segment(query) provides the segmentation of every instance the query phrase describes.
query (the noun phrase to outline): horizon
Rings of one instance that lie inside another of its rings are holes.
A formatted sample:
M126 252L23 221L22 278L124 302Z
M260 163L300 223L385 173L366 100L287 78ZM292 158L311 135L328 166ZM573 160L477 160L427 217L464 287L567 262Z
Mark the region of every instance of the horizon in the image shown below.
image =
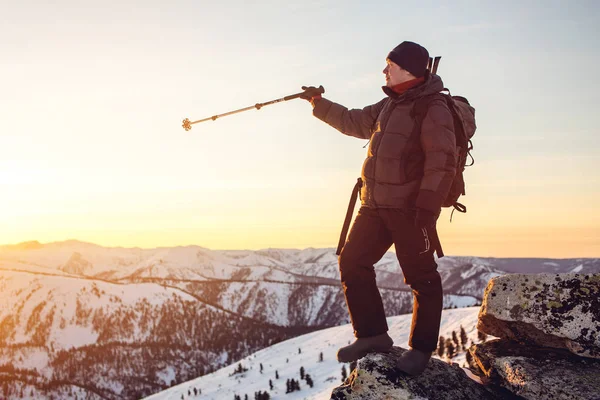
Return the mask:
M121 249L126 250L130 249L151 250L174 248L196 247L212 251L254 251L273 250L296 251L301 251L313 249L317 250L322 249L330 249L334 250L337 248L332 246L320 247L289 248L271 247L258 248L254 249L246 248L211 248L198 244L185 244L169 246L146 247L140 246L117 246L105 245L71 238L64 240L48 242L41 242L37 240L32 240L16 243L0 243L0 248L5 247L17 247L30 244L38 244L42 246L72 242L96 246L108 249ZM513 257L509 256L503 257L487 256L483 256L471 254L463 255L446 254L444 257L468 257L490 259L545 259L560 260L583 259L598 259L599 257L538 257L534 256L528 257ZM396 254L393 246L387 251Z
M200 243L210 249L317 248L336 247L351 192L365 157L365 141L345 136L312 116L309 102L298 99L196 125L188 133L180 126L184 118L196 120L300 92L301 85L326 87L324 97L350 108L360 108L383 99L385 56L404 39L426 46L431 56L442 56L439 73L452 94L465 96L475 108L478 128L473 140L475 165L465 171L466 195L458 200L469 208L466 214L455 213L450 224L450 209L443 209L437 226L445 254L472 254L500 258L592 258L600 256L600 140L595 115L600 102L600 77L581 71L600 63L600 42L596 41L600 2L520 1L439 4L425 1L417 6L383 0L359 1L310 0L297 5L264 0L253 2L135 2L61 0L51 4L39 1L14 3L4 7L0 29L5 57L0 70L6 78L2 87L6 105L0 108L0 243L18 243L34 238L46 243L75 238L105 246L151 248ZM402 15L388 24L381 15Z

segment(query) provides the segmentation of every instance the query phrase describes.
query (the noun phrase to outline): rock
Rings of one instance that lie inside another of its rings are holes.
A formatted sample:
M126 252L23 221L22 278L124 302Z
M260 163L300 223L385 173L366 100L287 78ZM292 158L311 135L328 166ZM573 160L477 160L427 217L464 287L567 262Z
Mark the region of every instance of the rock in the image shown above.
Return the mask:
M499 396L487 390L480 384L469 378L463 370L456 364L450 365L442 361L432 358L426 370L420 375L415 377L409 376L394 368L396 361L406 350L398 347L393 347L390 353L372 353L359 360L356 367L343 385L335 389L332 393L331 399L340 400L344 399L377 400L385 399L390 400L412 399L417 400L449 400L472 399L483 400L492 399L496 400L508 398Z
M479 313L478 329L490 335L517 341L523 344L567 349L577 355L594 358L600 358L600 274L539 274L533 275L511 274L494 278L489 282L484 294L484 300Z
M516 343L503 339L499 339L480 344L473 345L469 350L481 374L488 378L490 382L502 386L513 393L526 399L545 400L595 400L600 399L600 360L575 356L567 350L528 346L522 346Z

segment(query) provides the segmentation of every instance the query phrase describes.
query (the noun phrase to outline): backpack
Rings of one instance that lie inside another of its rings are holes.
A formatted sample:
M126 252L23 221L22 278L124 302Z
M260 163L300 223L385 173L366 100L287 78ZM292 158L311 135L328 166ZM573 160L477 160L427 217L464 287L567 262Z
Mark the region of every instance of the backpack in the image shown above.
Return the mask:
M457 201L461 195L465 195L465 186L464 173L465 167L474 165L474 159L470 153L473 148L472 139L476 131L475 111L466 98L461 96L452 96L447 88L443 90L449 93L438 93L421 98L416 101L413 110L413 115L415 116L416 126L420 127L429 107L432 102L441 98L445 101L454 119L454 130L456 141L456 174L454 178L448 194L442 204L442 207L453 207L450 222L452 219L452 215L455 210L464 213L467 211L467 207ZM471 162L467 166L467 158L471 157Z

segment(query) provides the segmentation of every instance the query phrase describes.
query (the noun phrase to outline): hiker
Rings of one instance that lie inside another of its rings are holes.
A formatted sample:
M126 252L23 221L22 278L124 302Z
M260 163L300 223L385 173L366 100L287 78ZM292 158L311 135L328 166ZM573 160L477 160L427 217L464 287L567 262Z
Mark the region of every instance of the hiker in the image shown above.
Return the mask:
M404 41L388 54L384 70L386 85L382 88L386 96L381 101L361 109L348 109L321 96L321 91L314 87L302 87L304 93L300 96L313 104L313 115L347 135L370 140L367 156L362 169L361 206L339 257L339 265L342 285L356 339L352 344L339 349L337 357L340 362L351 362L364 356L369 352L385 352L391 349L394 340L389 336L383 304L376 282L374 266L393 244L406 284L411 287L414 299L412 323L409 342L410 349L398 360L397 368L411 375L418 375L425 369L432 353L436 350L443 304L441 280L434 257L435 250L442 255L435 224L452 183L456 168L454 122L448 106L443 100L429 102L420 127L415 117L414 106L417 99L442 91L444 87L441 78L428 70L429 52L417 43Z

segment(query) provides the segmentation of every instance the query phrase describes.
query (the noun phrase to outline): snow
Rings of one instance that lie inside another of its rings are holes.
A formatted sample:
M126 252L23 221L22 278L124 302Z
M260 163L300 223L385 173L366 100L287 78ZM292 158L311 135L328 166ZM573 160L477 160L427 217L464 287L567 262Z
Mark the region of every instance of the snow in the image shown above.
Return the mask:
M89 321L82 324L77 324L77 307L93 310L101 309L107 312L125 307L135 310L140 301L158 307L175 296L183 301L198 302L194 297L177 289L168 288L152 283L129 284L125 285L93 280L61 276L52 276L10 271L0 271L0 320L16 312L17 317L31 319L31 323L44 322L52 316L52 325L47 346L53 346L55 350L67 349L96 343L98 335ZM10 344L29 343L33 334L26 322L18 325L15 335ZM135 341L140 339L141 332L132 332L128 340Z
M339 285L339 273L335 249L282 249L215 251L197 246L149 249L129 248L108 248L76 241L58 243L0 246L0 321L12 313L22 318L16 333L9 344L29 343L32 333L26 327L30 318L32 326L54 314L47 346L55 351L96 343L97 335L87 321L76 321L77 307L108 312L125 307L136 312L141 301L157 307L173 297L197 303L197 299L182 291L154 283L138 283L147 279L168 278L174 286L177 280L203 281L221 279L228 281L228 289L220 293L219 305L228 310L247 316L259 315L268 322L282 326L289 326L290 320L288 305L290 295L299 282L314 278L330 279ZM337 349L353 340L352 329L346 325L309 334L271 347L241 361L250 369L242 376L229 376L238 364L225 353L220 354L220 363L233 362L231 366L178 387L196 385L203 390L201 398L233 398L233 393L253 395L255 391L268 390L268 380L273 378L276 388L271 393L275 398L296 399L328 399L332 388L339 384L341 367L334 358ZM442 276L458 278L455 268L460 268L462 281L460 293L472 296L444 295L444 306L460 308L444 311L440 334L447 337L462 324L470 337L476 339L477 307L471 307L479 301L474 296L482 296L482 283L503 274L500 260L471 257L447 257L437 260ZM0 362L12 362L15 366L36 367L42 373L48 373L48 349L27 348L11 359L0 350ZM395 287L402 284L402 276L395 254L388 251L375 267L383 286ZM332 286L320 285L315 288L304 305L306 324L314 324L325 299L329 297ZM388 318L391 334L397 344L406 348L411 322L410 315ZM315 382L315 387L311 389L302 381L302 391L284 395L286 378L299 378L299 366L304 366ZM589 266L581 260L571 260L564 271L580 272ZM124 340L131 342L143 340L147 334L136 326ZM167 398L180 399L184 391L174 388L152 398ZM168 367L156 373L168 384L173 380L174 370ZM560 267L560 263L545 261L547 267ZM317 362L320 351L325 355L324 363ZM462 364L465 355L459 355L453 360ZM280 379L275 382L274 370L279 370ZM261 361L265 368L262 375L259 370ZM116 280L126 284L109 283ZM513 260L516 266L522 261Z
M0 269L12 269L64 275L64 270L69 271L76 275L89 277L100 276L104 279L117 280L117 279L168 278L186 280L229 279L239 279L236 274L251 272L244 280L267 280L287 282L296 282L304 276L315 276L337 280L339 276L337 261L334 248L279 249L249 250L212 250L197 246L186 246L148 249L115 247L109 248L73 240L46 244L35 243L7 246L0 246ZM478 271L489 272L504 260L476 257L445 257L437 260L440 271L468 264L474 265L472 269L464 271L462 278L467 279ZM393 252L387 252L375 266L377 272L401 273L396 256ZM560 268L558 261L539 260L538 269L553 267ZM520 262L515 259L506 259L514 263ZM569 260L575 265L577 260Z
M91 344L96 343L99 334L93 331L91 326L84 326L70 325L63 329L53 330L51 336L49 337L49 341L54 343L55 346L62 349L66 349L80 347Z
M475 297L467 296L448 295L444 295L444 307L449 308L453 307L460 308L469 307L473 306L479 302Z
M580 272L583 268L583 264L581 264L571 270L572 273L576 273Z
M195 398L187 396L188 390L199 389L203 392L197 398L206 399L233 399L234 394L247 395L252 399L256 391L268 391L272 399L301 400L322 400L329 399L333 389L341 384L341 366L336 359L337 349L354 341L351 325L345 325L314 332L285 341L259 351L211 374L189 381L148 397L147 400L179 400L183 394L185 398ZM476 325L479 311L479 306L459 309L443 310L440 335L450 339L453 329L459 336L462 325L470 339L477 341ZM411 314L388 318L389 334L395 340L395 345L407 348L412 318ZM311 389L304 380L299 382L302 390L285 394L286 380L292 378L299 380L299 367L304 367L306 373L311 375L315 385ZM233 374L239 363L249 370L242 374ZM452 360L460 365L464 362L464 355L459 355ZM275 386L273 390L269 390L269 378ZM319 362L319 355L322 351L324 362ZM279 379L275 379L275 370L279 375ZM349 374L349 366L344 364ZM260 373L260 364L264 366Z
M463 280L467 279L479 272L480 270L481 269L476 266L474 266L462 272L461 273L460 275Z
M44 373L49 361L49 357L46 349L39 347L25 347L19 349L13 350L14 352L7 355L2 355L2 349L0 349L0 365L10 364L15 368L37 370L40 374Z
M284 285L267 282L246 283L242 282L229 283L227 290L221 292L220 300L223 308L236 311L238 313L250 317L255 314L256 307L263 306L267 308L264 313L270 323L274 323L283 326L287 326L289 322L287 318L288 314L288 301L290 289L289 285ZM248 298L253 300L243 302L247 307L242 310L238 310L236 305L240 304L239 298ZM259 303L254 299L261 294L265 297Z
M175 379L176 375L175 370L173 367L169 366L158 372L156 374L158 378L162 380L166 385L170 385L173 380Z
M543 262L543 265L551 266L555 267L559 267L561 265L555 262Z

